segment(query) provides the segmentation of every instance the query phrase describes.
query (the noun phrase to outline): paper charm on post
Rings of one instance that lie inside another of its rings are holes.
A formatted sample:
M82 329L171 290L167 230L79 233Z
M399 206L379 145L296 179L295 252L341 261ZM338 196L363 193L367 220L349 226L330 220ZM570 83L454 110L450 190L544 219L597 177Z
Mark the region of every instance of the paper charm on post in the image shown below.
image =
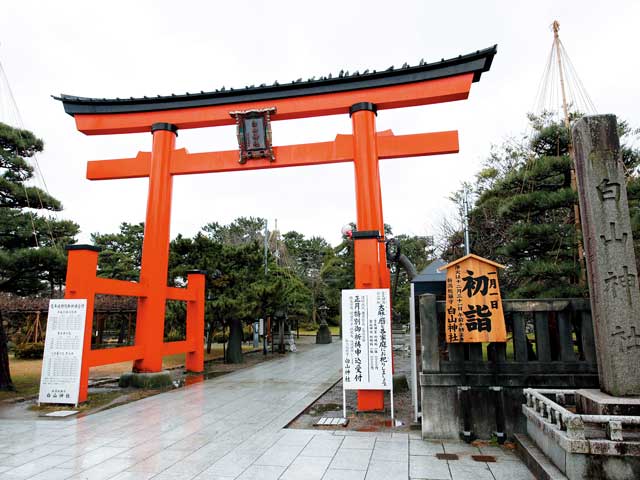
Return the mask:
M447 343L496 342L506 342L506 330L498 278L498 268L504 268L504 266L473 254L469 254L439 269L447 271L446 288L446 313L445 334Z

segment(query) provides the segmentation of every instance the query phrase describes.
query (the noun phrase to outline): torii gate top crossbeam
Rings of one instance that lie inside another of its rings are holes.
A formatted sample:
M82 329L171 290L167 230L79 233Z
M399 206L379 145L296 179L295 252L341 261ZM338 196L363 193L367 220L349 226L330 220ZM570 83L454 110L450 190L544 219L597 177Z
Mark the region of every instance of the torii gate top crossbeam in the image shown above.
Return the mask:
M235 120L229 116L229 110L244 110L276 107L277 111L272 117L272 121L348 113L350 106L360 102L374 102L378 109L398 108L467 99L472 82L479 81L482 73L489 70L497 48L493 47L455 58L434 63L400 67L380 72L345 74L282 84L264 85L239 89L227 89L191 94L123 99L109 99L89 98L66 95L54 98L62 101L66 112L75 117L78 130L89 135L132 133L149 131L151 124L158 122L169 122L181 129L219 126L235 124Z

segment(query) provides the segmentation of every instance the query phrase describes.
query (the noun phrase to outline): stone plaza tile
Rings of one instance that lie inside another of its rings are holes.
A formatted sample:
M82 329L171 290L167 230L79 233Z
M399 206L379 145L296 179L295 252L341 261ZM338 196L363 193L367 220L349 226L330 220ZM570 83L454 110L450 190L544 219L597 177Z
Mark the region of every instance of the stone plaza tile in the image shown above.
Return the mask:
M452 480L494 480L493 476L486 464L478 463L476 465L462 464L455 461L448 461Z
M198 475L191 477L186 477L192 480L234 480L238 475L232 476L227 476L210 473L208 474L206 470ZM161 476L156 476L155 479L158 480L162 480ZM184 480L184 476L183 478L176 478L176 480ZM174 479L168 478L164 480L172 480Z
M368 480L406 480L408 477L408 461L377 461L372 459L368 467L365 479Z
M22 454L35 449L50 449L50 451L55 451L55 449L61 449L64 445L51 445L51 441L55 439L49 436L48 435L40 438L33 433L17 439L13 442L3 444L1 451L6 454Z
M393 462L391 463L400 462L405 462L408 466L408 452L400 453L402 452L394 451L380 450L376 451L374 450L371 457L371 462Z
M316 436L307 444L301 454L302 456L311 457L333 457L336 452L343 442L343 437L331 436Z
M27 449L19 453L13 454L9 454L0 460L0 466L15 467L44 458L53 454L60 456L56 453L64 448L64 446L54 445L41 445L30 449Z
M350 430L336 430L333 434L337 436L358 437L371 437L375 438L380 439L392 440L392 434L387 432L365 432Z
M481 454L475 453L457 453L458 459L456 460L451 460L450 463L454 464L465 465L471 467L487 467L487 462L481 462L476 460L471 456L479 455Z
M487 446L482 446L482 445L478 447L483 455L490 455L495 456L498 460L503 461L520 461L516 455L514 450L504 447L491 445Z
M285 470L286 467L281 466L267 465L252 465L244 471L241 475L237 477L237 480L277 480L282 474Z
M293 446L279 446L276 444L268 449L265 453L256 460L255 465L282 466L286 467L290 465L303 449L305 445Z
M2 473L2 478L11 479L26 479L52 468L60 465L69 460L69 457L63 456L50 455L45 457L25 463L19 466L10 469Z
M168 447L161 447L154 443L149 443L147 444L141 444L131 448L125 450L117 455L116 454L116 458L131 458L136 459L136 462L140 462L146 459L155 454L159 451Z
M189 480L195 477L190 476L170 474L169 474L165 472L161 473L153 476L152 478L156 480ZM226 477L226 480L231 480L232 477Z
M192 452L197 449L211 442L211 439L206 435L197 433L188 436L170 445L169 448L173 450L187 450Z
M286 430L286 433L279 439L275 443L276 446L300 446L304 447L309 443L314 436L314 432L306 430L292 430Z
M328 469L322 479L323 480L365 480L366 470L357 470L335 469Z
M65 456L74 457L80 456L95 450L99 449L101 446L94 443L90 443L86 444L76 444L64 447L54 453L57 455L61 455Z
M50 468L34 476L28 477L31 480L64 480L69 478L73 476L75 472L70 469L62 469L54 467L55 468Z
M445 453L462 454L467 453L469 454L480 455L481 453L479 448L470 444L462 442L442 442L445 452Z
M236 454L245 454L248 456L254 455L258 456L260 452L240 451L232 446L219 446L211 447L211 443L206 446L198 449L191 453L187 452L187 456L181 459L179 463L189 463L206 464L209 466L226 456L228 454L232 452Z
M447 461L438 459L430 456L409 456L409 476L412 478L418 478L422 479L427 478L433 480L450 480L451 478L449 468Z
M85 479L98 480L104 480L109 479L121 472L132 466L132 459L112 458L74 475L68 478L75 480Z
M61 421L0 421L0 479L56 480L60 478L131 480L228 480L239 479L365 480L406 478L451 479L450 468L462 478L472 469L477 473L473 480L481 480L489 468L496 480L529 480L533 478L523 464L509 452L482 447L482 453L497 455L498 464L470 463L470 453L481 453L480 449L459 442L432 442L420 440L420 432L371 432L286 429L288 423L340 378L340 344L336 342L239 371L178 390L174 390L89 416ZM458 453L462 459L457 466L435 458L435 453L442 453Z
M153 477L158 475L154 474L156 473L138 472L127 471L123 471L110 478L110 480L148 480Z
M247 454L242 454L234 452L231 452L200 472L200 475L236 476L243 472L246 468L254 463L256 459L256 455L251 453Z
M332 469L363 470L367 468L373 451L369 449L345 449L341 447L336 453L331 462L330 467Z
M523 463L510 461L508 462L489 463L488 466L496 480L535 480L535 478Z
M67 461L59 465L60 468L68 468L80 471L85 470L103 462L108 459L116 456L126 451L126 448L110 447L100 447L99 449L93 450L87 453L71 459L67 457Z
M290 466L285 471L280 478L284 480L321 480L331 461L331 457L310 457L298 456Z
M341 446L341 449L373 449L376 441L376 436L364 437L346 436Z
M409 449L410 455L424 455L433 456L437 453L444 453L444 448L441 442L437 441L433 441L417 439L411 439L409 443Z
M126 470L159 474L186 456L188 452L180 451L176 451L164 450L149 457L140 462L135 463Z
M396 452L401 455L404 454L405 456L409 454L409 443L401 441L397 442L396 441L380 440L376 440L376 443L372 450L375 452Z
M175 463L165 470L161 472L161 474L184 478L191 478L196 476L210 467L214 459L212 459L205 461L190 461L188 457Z

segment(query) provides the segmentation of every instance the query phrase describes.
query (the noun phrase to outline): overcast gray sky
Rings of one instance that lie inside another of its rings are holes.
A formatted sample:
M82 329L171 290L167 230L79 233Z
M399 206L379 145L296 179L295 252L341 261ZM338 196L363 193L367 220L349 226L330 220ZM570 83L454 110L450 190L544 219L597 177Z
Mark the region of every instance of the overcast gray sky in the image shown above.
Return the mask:
M178 93L306 78L347 70L382 69L392 65L440 60L499 44L491 71L472 87L469 101L379 112L377 128L403 134L459 129L460 154L431 157L381 161L384 216L396 233L436 234L443 217L454 213L447 196L478 170L491 145L526 130L526 113L534 107L536 93L552 42L551 21L560 20L562 41L599 113L614 113L639 126L638 61L640 2L634 1L418 1L235 1L38 1L4 1L0 13L0 58L10 82L25 125L44 140L46 151L38 157L50 193L64 202L64 216L81 224L83 241L93 232L115 232L120 222L144 221L147 179L90 182L85 179L86 160L131 157L139 150L150 151L150 134L84 137L51 94L65 93L83 96L120 97ZM209 221L228 222L241 215L277 219L280 231L296 230L337 242L342 225L355 219L353 165L352 164L175 177L171 234L192 235ZM274 145L332 140L337 133L350 133L351 123L347 115L273 123ZM193 152L236 149L234 127L181 131L177 145Z

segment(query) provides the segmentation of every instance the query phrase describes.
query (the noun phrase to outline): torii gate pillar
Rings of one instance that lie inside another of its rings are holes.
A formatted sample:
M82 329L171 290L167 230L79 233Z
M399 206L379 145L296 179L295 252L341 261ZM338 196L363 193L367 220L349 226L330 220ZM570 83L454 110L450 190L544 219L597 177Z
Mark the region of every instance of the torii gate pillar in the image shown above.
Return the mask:
M374 288L390 288L390 275L386 262L386 252L384 240L384 223L383 219L375 120L377 108L373 103L363 102L352 105L349 111L352 120L353 132L353 143L357 223L357 232L354 232L355 288L359 289ZM359 390L358 395L358 411L384 410L384 390Z
M147 296L138 298L138 320L141 328L136 328L135 344L144 346L144 357L135 361L134 372L158 372L162 370L162 351L156 347L163 344L166 303L166 291L169 256L170 232L170 223L172 200L172 184L173 178L170 171L171 158L175 148L175 142L178 128L170 123L154 123L151 128L153 138L149 178L148 197L141 263L140 284L147 288Z

